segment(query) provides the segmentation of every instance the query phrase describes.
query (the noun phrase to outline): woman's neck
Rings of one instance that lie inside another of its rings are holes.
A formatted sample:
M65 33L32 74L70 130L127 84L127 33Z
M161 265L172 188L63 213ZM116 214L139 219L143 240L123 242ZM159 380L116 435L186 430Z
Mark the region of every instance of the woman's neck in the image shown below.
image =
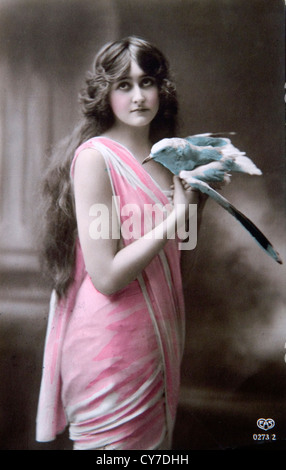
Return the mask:
M125 146L135 157L140 163L149 155L152 145L149 139L149 127L143 128L129 128L127 127L121 128L114 126L104 133L103 136L112 139Z

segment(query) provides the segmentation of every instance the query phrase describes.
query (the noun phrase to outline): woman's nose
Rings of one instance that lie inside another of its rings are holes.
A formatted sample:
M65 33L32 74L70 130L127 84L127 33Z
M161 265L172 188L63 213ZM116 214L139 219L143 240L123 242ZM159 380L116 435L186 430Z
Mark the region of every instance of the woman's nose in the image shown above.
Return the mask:
M144 102L145 98L144 94L141 89L140 86L136 85L137 86L134 86L133 98L133 102L136 103L140 102Z

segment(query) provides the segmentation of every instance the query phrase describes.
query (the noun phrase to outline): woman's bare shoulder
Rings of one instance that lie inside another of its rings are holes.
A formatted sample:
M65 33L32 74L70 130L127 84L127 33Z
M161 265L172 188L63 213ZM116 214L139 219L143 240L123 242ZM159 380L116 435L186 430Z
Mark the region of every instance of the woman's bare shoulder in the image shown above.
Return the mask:
M102 167L106 167L104 158L100 151L96 149L92 148L84 148L79 152L75 161L75 166L74 164L75 171L80 169L83 170L87 170L98 169Z
M88 182L96 180L98 184L101 180L101 182L106 182L108 178L107 166L104 158L100 151L96 149L92 148L88 148L82 150L77 156L74 166L74 179L75 183L80 180L88 184Z

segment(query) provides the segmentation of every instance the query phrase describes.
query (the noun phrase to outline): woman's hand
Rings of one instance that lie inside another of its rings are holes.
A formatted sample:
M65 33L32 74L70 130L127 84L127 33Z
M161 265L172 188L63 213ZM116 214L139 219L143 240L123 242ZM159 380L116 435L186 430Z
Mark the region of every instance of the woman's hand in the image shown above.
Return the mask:
M191 188L189 184L184 180L177 176L173 177L174 184L170 187L173 191L173 204L175 208L185 206L185 214L188 218L189 212L188 208L190 204L197 204L198 208L198 212L202 210L208 198L209 197L198 190Z
M198 212L203 208L208 197L200 191L191 187L187 180L184 180L185 174L199 180L205 181L211 187L216 190L221 190L225 186L229 184L231 180L231 176L229 173L229 165L224 161L217 161L204 165L200 166L190 171L181 172L181 177L176 176L174 177L173 194L173 201L174 205L179 204L198 204Z

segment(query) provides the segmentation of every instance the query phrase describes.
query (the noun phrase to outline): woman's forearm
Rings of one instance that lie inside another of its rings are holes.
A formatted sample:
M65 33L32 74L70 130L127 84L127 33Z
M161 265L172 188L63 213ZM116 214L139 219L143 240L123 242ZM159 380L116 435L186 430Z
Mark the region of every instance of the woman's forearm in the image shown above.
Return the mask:
M100 277L96 276L97 280L94 284L96 288L106 295L110 295L121 289L137 278L138 274L144 269L159 252L170 238L174 238L177 228L185 223L185 209L182 205L176 207L168 216L165 220L145 235L119 250L111 260L106 263L104 271ZM93 275L90 273L92 281Z

